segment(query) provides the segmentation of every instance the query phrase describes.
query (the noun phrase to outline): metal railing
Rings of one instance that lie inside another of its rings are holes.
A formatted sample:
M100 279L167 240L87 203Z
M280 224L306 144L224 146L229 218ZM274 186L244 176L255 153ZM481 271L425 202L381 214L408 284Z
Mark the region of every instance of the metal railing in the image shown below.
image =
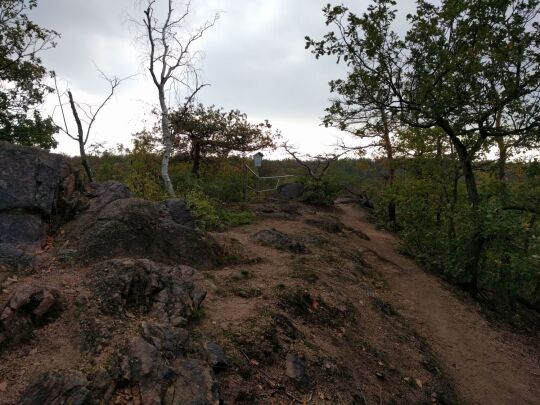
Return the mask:
M250 168L246 163L244 166L243 185L243 189L244 201L248 201L248 195L249 191L255 192L258 199L261 194L266 192L277 191L280 185L281 179L297 177L296 175L267 176L261 176ZM271 188L261 189L260 187L262 180L276 180L275 186ZM250 174L256 179L254 187L249 184L249 176Z

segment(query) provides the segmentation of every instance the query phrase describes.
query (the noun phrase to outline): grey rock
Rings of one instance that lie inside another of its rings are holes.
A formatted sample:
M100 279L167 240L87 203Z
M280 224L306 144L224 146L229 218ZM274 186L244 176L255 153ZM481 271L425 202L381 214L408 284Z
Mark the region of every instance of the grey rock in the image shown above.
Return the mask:
M113 378L119 383L136 387L139 393L141 403L148 404L164 404L177 405L191 404L195 405L204 404L219 404L219 394L217 382L211 368L202 361L194 359L186 359L182 356L168 351L159 349L145 338L135 337L128 344L125 350L115 360L116 367L112 371ZM149 333L153 336L159 328ZM163 328L158 334L165 332Z
M276 249L289 251L295 253L307 253L307 247L303 243L292 237L286 234L281 232L274 229L269 229L260 231L255 234L255 239L258 243L262 245L276 248Z
M293 353L289 353L286 358L286 375L294 381L295 385L299 388L303 390L309 389L310 385L310 380L308 376L306 371L306 367L304 361L300 357Z
M63 371L52 371L43 373L34 378L22 395L21 402L24 405L67 405L88 405L93 403L90 390L88 388L89 383L85 376L78 371L72 370L67 370Z
M220 403L220 396L217 382L211 369L199 360L187 359L179 359L174 363L173 368L175 371L175 377L173 382L166 392L163 403L166 405L216 405Z
M191 211L184 200L178 199L169 199L164 202L169 211L172 218L175 222L181 225L191 228L196 228L196 222L194 217Z
M22 252L37 249L44 241L46 236L75 215L82 188L77 172L73 170L67 157L52 154L33 148L11 145L0 141L0 267L7 266L12 271L22 271L30 265L32 259Z
M23 341L32 335L34 329L48 322L53 319L60 309L60 305L57 292L43 287L25 283L21 283L16 286L14 291L4 307L0 308L0 351L9 346Z
M77 191L78 182L76 175L66 157L48 153L39 149L12 145L5 143L0 143L0 183L2 190L0 194L0 211L16 210L17 209L34 212L38 212L47 217L51 216L63 208L63 204Z
M337 233L342 232L344 228L344 224L336 217L331 215L319 215L312 218L307 219L305 222L309 224L317 227L327 232L332 233Z
M277 190L277 195L279 199L286 200L292 200L300 198L303 194L305 190L304 185L300 183L288 183L279 186Z
M217 262L217 255L220 249L213 240L198 229L178 224L174 221L165 205L150 201L134 198L127 198L113 201L105 206L102 210L95 214L92 222L84 221L72 224L70 234L77 247L77 257L81 260L86 262L98 259L120 257L141 257L153 259L164 263L196 265L202 267L213 267Z
M192 297L193 307L195 310L199 309L203 301L206 297L207 293L205 290L199 289L195 289L192 294Z
M148 314L155 319L164 323L170 323L177 318L189 319L193 312L192 296L194 288L192 273L184 268L184 271L176 267L156 263L146 259L115 259L99 263L91 267L86 277L85 283L93 293L93 298L97 300L101 309L105 313L120 316L127 310L134 313L143 314Z
M40 215L36 215L12 212L13 213L0 213L0 243L18 244L23 243L39 243L46 233L46 225Z
M35 257L25 252L25 251L22 247L18 247L12 244L6 243L0 243L0 269L5 266L5 270L16 271L21 271L30 267L35 260Z
M183 352L189 344L189 335L187 330L169 325L165 324L156 324L145 322L143 322L141 326L141 334L145 340L161 351L173 352L177 354Z
M212 367L215 372L218 372L225 369L229 367L229 362L227 357L222 348L215 342L210 341L206 343L204 347L206 355L207 363Z

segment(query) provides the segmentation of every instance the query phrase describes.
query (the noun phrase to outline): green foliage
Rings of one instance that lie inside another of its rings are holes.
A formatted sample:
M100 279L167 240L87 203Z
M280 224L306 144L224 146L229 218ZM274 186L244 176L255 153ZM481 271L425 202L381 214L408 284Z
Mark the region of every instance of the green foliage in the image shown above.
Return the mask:
M52 136L58 131L51 118L47 118L43 119L40 113L36 110L33 114L33 119L24 114L17 115L7 114L2 115L0 112L0 141L4 141L25 146L33 146L48 150L57 146L57 141Z
M196 188L186 192L183 196L196 219L198 224L201 229L209 230L213 230L218 228L220 224L220 219L216 208L214 204L206 195L202 190Z
M301 200L306 203L318 206L332 206L341 188L337 183L327 180L323 180L319 182L313 182L315 181L305 183L305 190L302 196Z
M213 106L207 107L200 104L187 106L171 113L171 123L176 142L175 148L179 151L185 152L193 163L192 172L198 176L201 161L211 156L227 157L231 152L248 152L275 147L275 141L280 135L278 131L274 132L268 120L258 124L252 124L248 122L246 114L242 113L238 110L232 110L228 112Z
M133 193L138 197L151 200L159 200L164 198L165 194L162 189L159 170L159 156L155 154L155 141L146 131L135 135L134 144L134 148L128 156L128 161L129 167L125 182Z
M53 90L44 84L43 80L47 73L46 69L42 65L39 52L55 46L54 40L59 35L54 31L42 28L31 21L26 13L37 6L37 0L0 0L0 79L2 83L0 90L0 140L31 146L37 146L47 149L57 146L53 136L57 129L49 118L43 119L35 108L43 102L45 94Z
M506 198L500 199L500 183L490 171L479 177L479 185L482 201L482 209L478 212L475 224L471 223L466 188L460 175L455 192L457 200L453 201L453 181L451 177L454 164L447 160L441 170L441 162L434 158L421 158L400 161L399 181L392 187L382 189L374 187L370 190L376 203L376 215L381 224L386 225L385 204L391 200L396 202L398 209L399 230L404 252L414 257L428 269L442 274L459 284L466 284L470 276L465 269L470 238L480 223L485 244L479 265L479 288L483 295L491 300L513 302L517 300L540 309L540 229L536 213L527 211L527 207L538 207L538 197L540 193L540 175L535 161L525 164L517 162L508 165L508 178L513 179L506 182ZM515 201L513 205L507 205L506 201Z
M200 188L195 188L185 193L183 197L192 211L197 221L198 226L202 229L210 231L222 231L231 227L252 223L253 217L250 212L242 211L235 211L219 206L218 202L209 198Z

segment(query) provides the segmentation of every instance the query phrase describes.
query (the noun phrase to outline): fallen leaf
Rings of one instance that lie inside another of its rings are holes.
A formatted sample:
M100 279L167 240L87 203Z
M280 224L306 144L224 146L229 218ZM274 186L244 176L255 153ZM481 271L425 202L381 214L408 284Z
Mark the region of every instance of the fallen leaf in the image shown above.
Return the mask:
M419 379L415 379L416 385L420 388L422 389L423 388L422 381Z

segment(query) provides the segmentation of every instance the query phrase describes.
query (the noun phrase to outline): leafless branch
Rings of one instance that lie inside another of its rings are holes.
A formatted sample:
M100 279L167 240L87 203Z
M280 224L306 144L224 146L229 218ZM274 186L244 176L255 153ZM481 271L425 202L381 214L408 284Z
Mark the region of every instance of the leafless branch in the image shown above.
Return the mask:
M338 154L337 153L320 155L313 156L309 155L300 156L299 152L294 149L288 142L284 142L281 146L300 166L304 168L310 177L317 182L321 181L324 175L332 162L337 160L350 151L345 151Z

